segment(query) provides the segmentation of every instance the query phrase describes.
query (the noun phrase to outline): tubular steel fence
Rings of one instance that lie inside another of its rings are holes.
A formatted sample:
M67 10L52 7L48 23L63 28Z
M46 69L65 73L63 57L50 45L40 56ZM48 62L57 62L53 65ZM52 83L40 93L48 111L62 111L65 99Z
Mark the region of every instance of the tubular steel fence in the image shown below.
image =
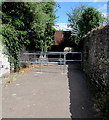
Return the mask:
M63 65L63 69L67 68L66 67L66 63L69 62L82 62L82 52L37 52L35 53L22 53L21 61L20 61L23 65L23 63L30 64L40 64L40 71L42 71L42 64L46 64L45 63L48 65L50 63L55 63L57 64L58 62L58 65Z

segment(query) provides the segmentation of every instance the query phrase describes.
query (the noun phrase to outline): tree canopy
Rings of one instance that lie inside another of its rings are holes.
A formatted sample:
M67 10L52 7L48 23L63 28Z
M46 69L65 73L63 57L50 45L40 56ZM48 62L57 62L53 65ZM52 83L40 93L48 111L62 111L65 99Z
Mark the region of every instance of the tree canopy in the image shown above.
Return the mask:
M81 16L84 11L86 7L87 6L85 6L81 4L80 6L73 8L72 7L72 12L71 13L67 13L68 17L68 21L70 22L70 25L72 29L71 33L72 31L72 37L73 41L72 42L74 41L77 45L79 43L80 35L80 31L78 22L81 18Z
M100 12L96 9L92 7L87 7L83 5L79 5L81 6L72 9L72 12L67 14L69 18L68 20L70 23L70 25L72 29L72 41L78 45L81 41L81 40L84 36L86 34L94 28L98 27L99 26L103 23L104 19L104 18L101 12Z
M83 13L82 12L81 18L78 22L79 28L82 36L83 36L93 29L94 28L98 27L102 24L100 23L103 23L104 19L103 14L102 16L101 12L97 11L95 8L91 7L88 8L87 7Z

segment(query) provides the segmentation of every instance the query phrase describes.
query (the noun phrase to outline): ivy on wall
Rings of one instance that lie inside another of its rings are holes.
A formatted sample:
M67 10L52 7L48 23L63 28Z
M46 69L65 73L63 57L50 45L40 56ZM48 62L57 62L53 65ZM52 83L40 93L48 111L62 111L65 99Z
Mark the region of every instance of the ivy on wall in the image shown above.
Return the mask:
M28 50L28 49L37 50L38 47L39 49L40 50L47 51L50 46L53 39L53 36L54 30L52 27L52 26L54 23L55 16L54 11L55 2L45 2L40 3L34 2L3 2L2 5L2 30L3 42L5 46L6 52L5 54L7 54L9 58L10 65L13 66L14 66L14 72L15 72L19 71L20 67L20 53L24 48Z
M21 42L19 45L19 38L18 40L19 36L17 35L19 35L18 31L16 31L14 27L11 25L4 25L2 31L2 35L4 36L3 41L3 42L5 46L6 51L5 54L7 54L9 56L9 60L11 67L13 63L14 67L14 70L15 72L19 70L20 68L20 63L19 65L20 60L19 62L20 51L21 51L23 46L22 46Z

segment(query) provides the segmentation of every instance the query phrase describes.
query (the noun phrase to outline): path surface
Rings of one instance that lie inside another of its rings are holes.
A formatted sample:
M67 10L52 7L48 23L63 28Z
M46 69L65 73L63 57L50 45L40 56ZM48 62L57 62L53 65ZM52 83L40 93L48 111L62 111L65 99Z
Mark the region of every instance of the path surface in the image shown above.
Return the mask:
M41 74L36 72L37 70L36 69L32 69L31 71L16 75L16 81L8 85L7 87L3 88L3 118L70 118L70 112L69 107L70 103L68 82L67 79L67 75L62 73L62 71L57 65L55 66L44 67L44 68Z
M11 83L7 87L3 87L2 94L3 92L3 103L2 101L3 107L3 118L70 118L71 115L74 118L91 118L95 117L96 113L93 106L92 97L89 90L83 74L80 70L80 66L79 65L69 64L64 72L60 68L60 67L56 65L45 67L43 69L42 73L38 73L36 69L31 69L33 70L24 73L18 74L16 77L16 81Z
M69 64L68 67L68 79L69 83L70 95L70 102L71 100L70 109L71 114L72 112L72 117L75 118L97 118L98 116L98 115L94 107L93 98L93 96L92 96L90 87L88 83L88 81L86 81L85 75L83 73L80 68L80 65L78 64Z

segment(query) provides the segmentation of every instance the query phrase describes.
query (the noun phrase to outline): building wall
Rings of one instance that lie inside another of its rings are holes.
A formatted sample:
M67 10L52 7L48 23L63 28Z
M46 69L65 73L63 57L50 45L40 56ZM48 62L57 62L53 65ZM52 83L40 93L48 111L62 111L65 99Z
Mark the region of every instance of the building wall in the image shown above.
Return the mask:
M55 31L53 44L52 45L52 49L51 47L50 51L64 51L62 50L66 47L72 47L71 40L71 36L70 38L71 34L71 31Z
M71 37L70 39L71 33L71 31L55 31L54 37L54 41L53 45L59 45L63 43L66 43L67 45L68 41L70 41Z
M7 56L3 54L2 49L1 47L0 52L0 77L4 75L5 74L9 74L10 72L10 65L8 61L8 57Z
M83 54L84 52L83 61L83 69L88 77L89 77L92 82L93 83L97 86L96 87L101 89L102 90L107 91L108 88L109 90L109 24L103 27L98 28L94 30L89 33L88 34L84 40L84 47Z
M54 41L53 45L57 45L61 44L64 40L64 31L55 31L54 37Z

